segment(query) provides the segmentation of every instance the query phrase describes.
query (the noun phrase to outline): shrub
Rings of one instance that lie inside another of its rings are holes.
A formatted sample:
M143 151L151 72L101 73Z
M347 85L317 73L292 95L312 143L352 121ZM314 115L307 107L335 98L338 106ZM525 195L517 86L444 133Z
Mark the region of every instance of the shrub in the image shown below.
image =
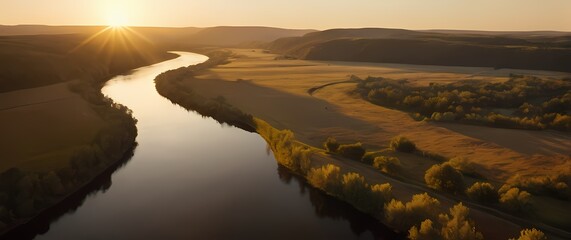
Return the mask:
M466 194L472 199L480 202L487 203L493 203L498 201L498 195L496 190L492 184L484 182L476 182L470 187L466 190Z
M400 201L393 199L385 206L385 217L388 223L397 229L402 230L408 230L414 225L426 219L434 219L437 215L437 210L440 204L438 200L429 196L427 193L419 194L413 195L411 201L405 204Z
M338 149L340 144L339 144L335 138L331 137L329 137L324 143L324 147L327 151L332 153L336 153Z
M294 169L292 170L299 172L303 174L305 174L310 170L311 164L311 156L312 150L304 146L298 145L294 145L291 149L291 154L292 164Z
M359 209L365 210L372 207L372 200L371 189L363 176L362 176L357 173L352 172L343 175L342 180L342 195L345 200L354 206Z
M450 165L456 169L463 173L463 175L471 176L476 178L480 178L483 176L477 172L476 167L474 163L470 162L464 158L460 157L456 157L449 160Z
M571 185L571 173L565 172L561 172L555 174L539 176L532 176L526 177L519 175L514 176L508 180L509 185L525 190L536 195L546 195L555 197L567 200L571 199L571 188L568 186Z
M352 144L343 144L339 146L338 151L339 154L345 157L356 160L361 160L361 159L364 155L366 151L364 147L363 147L361 143L356 143Z
M361 160L362 162L366 164L373 165L374 163L374 159L378 156L380 156L380 153L378 152L366 152L363 156Z
M393 157L380 156L375 158L373 164L374 167L380 170L385 173L392 174L397 174L401 167L400 159Z
M431 116L431 118L429 119L436 121L444 121L442 122L454 121L456 117L456 116L454 113L450 112L446 112L442 113L442 114L438 112L434 112Z
M375 213L376 214L380 213L383 209L384 205L392 199L393 199L392 191L392 187L390 183L386 183L382 184L376 184L371 186L371 195L372 201L373 203L371 207L371 212Z
M534 228L532 229L525 229L520 232L520 236L516 239L514 238L509 239L511 240L547 240L547 238L543 232Z
M499 201L504 208L510 211L518 212L522 211L528 207L531 202L531 194L525 191L520 191L520 189L516 187L509 188L506 192L505 189L508 187L503 187L499 190L501 192Z
M551 126L555 129L563 131L567 130L567 131L571 130L571 116L567 115L565 115L557 114L555 118L551 124Z
M434 240L441 239L439 232L435 227L433 223L430 219L427 219L420 224L420 229L415 226L413 226L409 231L408 239L412 240Z
M331 193L335 195L339 195L341 189L340 187L341 183L340 168L332 164L328 164L319 168L311 169L308 173L307 178L310 184L317 188L319 188L327 192Z
M416 149L416 145L412 142L406 138L402 136L398 136L391 139L390 144L390 148L397 151L409 153L414 152Z
M427 185L432 188L449 192L454 193L464 192L464 182L462 173L456 169L448 162L445 163L434 165L426 171L424 178Z
M469 208L465 207L461 202L450 209L450 215L446 214L439 214L440 221L443 226L441 230L441 235L444 240L456 240L460 239L465 240L479 240L483 239L482 234L476 231L474 222L468 218Z

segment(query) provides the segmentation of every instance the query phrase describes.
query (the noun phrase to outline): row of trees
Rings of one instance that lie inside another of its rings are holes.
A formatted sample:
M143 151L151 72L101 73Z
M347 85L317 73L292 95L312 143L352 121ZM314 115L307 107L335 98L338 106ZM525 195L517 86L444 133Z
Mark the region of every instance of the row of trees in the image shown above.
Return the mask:
M131 110L124 106L115 103L100 92L101 85L96 82L79 81L70 83L70 89L81 95L88 102L105 124L91 144L85 145L76 149L69 160L68 166L57 170L46 172L28 172L15 168L9 169L0 174L0 231L10 226L20 219L29 218L60 200L62 196L70 193L89 181L102 171L114 163L122 159L134 146L137 133L136 124L137 120L133 118Z
M288 130L277 130L267 123L240 112L235 114L233 119L244 119L236 116L247 116L248 122L268 143L279 163L295 173L305 177L311 185L351 204L358 209L384 220L398 229L403 231L410 230L410 237L416 240L418 235L424 232L428 225L435 229L434 234L443 239L481 239L481 234L475 230L473 222L467 218L468 209L460 204L451 209L449 214L437 214L439 204L437 200L425 194L414 195L410 203L403 203L393 198L391 185L387 183L370 185L364 177L357 173L351 172L343 174L338 166L331 164L312 168L312 157L316 150L296 140L293 133ZM196 110L197 106L208 104L213 101L225 102L218 99L206 99L181 86L174 86L181 79L188 76L188 69L180 69L166 74L156 79L157 87L161 93L176 103L191 101L191 104L182 104L187 108ZM324 144L324 148L330 153L338 154L354 160L363 161L367 158L365 149L361 143L347 144L340 144L333 138L328 138ZM388 173L398 171L401 162L396 158L381 156L373 156L369 163ZM391 145L396 151L411 152L416 152L416 145L405 138L397 138ZM215 111L203 113L213 117L221 115ZM228 104L223 104L222 108L230 109L235 109ZM171 86L159 86L165 82L170 82ZM406 223L396 224L404 218ZM399 217L399 213L405 214L403 218ZM229 118L223 118L225 122Z
M426 171L424 178L427 185L432 188L443 191L455 194L465 194L473 200L481 203L490 205L497 204L502 208L511 212L520 212L528 209L531 203L532 195L528 192L507 184L503 185L498 191L492 184L485 182L477 182L467 188L464 180L464 176L460 168L450 161L440 164L434 165Z
M414 118L419 120L448 121L458 121L504 128L543 129L550 128L565 131L571 130L571 82L564 80L549 80L526 76L512 75L510 80L501 83L477 81L462 81L446 84L430 84L430 86L415 86L404 80L395 80L369 77L358 84L356 91L366 99L376 104L402 109L411 112Z
M221 123L225 123L251 132L255 131L255 125L253 117L249 114L244 113L240 110L226 102L225 98L221 97L209 99L184 86L183 80L191 78L201 71L212 67L228 63L229 52L218 51L212 53L208 61L200 64L187 67L183 67L165 72L159 75L155 79L156 89L159 94L167 98L173 102L187 109L191 109L203 115L211 117Z

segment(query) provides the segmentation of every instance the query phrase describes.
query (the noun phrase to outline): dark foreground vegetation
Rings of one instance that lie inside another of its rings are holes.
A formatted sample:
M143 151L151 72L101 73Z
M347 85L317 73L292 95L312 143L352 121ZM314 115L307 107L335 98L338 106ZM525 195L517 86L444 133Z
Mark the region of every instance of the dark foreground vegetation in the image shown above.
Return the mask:
M62 82L66 82L75 79L90 79L90 81L99 81L131 69L159 61L174 56L158 49L146 41L127 33L109 30L86 42L90 36L77 34L67 35L43 35L21 36L0 36L0 88L0 92L6 92L15 90L49 85ZM109 42L108 39L117 39ZM116 41L126 41L122 43Z
M314 60L396 63L428 65L462 66L526 69L561 71L571 72L571 35L563 33L559 34L509 33L482 32L474 33L423 31L415 31L400 29L364 28L366 29L334 29L310 33L300 37L292 37L279 39L267 45L271 51L295 58Z
M400 162L397 158L389 158L381 156L368 156L365 149L361 143L349 144L338 143L334 138L329 138L324 144L324 149L314 148L296 140L292 130L278 130L264 121L242 112L238 109L227 103L221 97L212 99L205 98L182 84L183 79L190 80L199 71L214 66L225 63L228 56L227 53L207 53L212 57L206 63L191 67L177 69L161 75L155 80L158 91L164 96L188 109L195 110L204 115L212 117L221 123L231 124L249 131L253 129L265 139L279 164L285 167L295 174L304 177L310 185L326 193L350 204L357 209L378 219L385 224L400 232L408 232L409 239L483 239L474 222L469 217L469 209L460 203L454 206L446 213L438 212L441 208L439 200L425 193L413 195L409 202L403 202L394 198L391 184L370 184L361 174L354 172L342 172L341 168L331 163L321 164L315 159L327 152L360 161L365 161L372 158L371 163L380 170L387 173L399 172ZM396 137L391 143L391 147L396 151L424 154L411 141L402 137ZM541 232L534 229L522 232L523 239L530 234L537 234L543 236ZM464 185L450 188L456 191L463 191ZM448 175L447 171L441 175Z
M209 116L221 123L226 123L251 132L255 131L255 124L252 116L244 113L240 110L228 104L224 98L220 97L213 99L208 99L199 94L194 92L183 85L182 81L187 78L191 78L196 74L201 71L209 68L227 63L230 53L217 51L210 54L210 59L203 63L187 67L182 67L178 69L168 71L157 76L155 80L157 92L161 95L166 97L174 103L178 104L188 109L194 110L203 115Z
M70 84L70 88L82 96L105 122L105 126L98 134L91 144L85 146L81 149L76 151L70 160L67 167L48 172L28 172L15 168L9 169L0 174L0 232L25 222L47 208L55 204L87 183L112 164L124 158L127 153L133 148L137 134L136 121L132 116L130 110L124 106L114 103L111 99L104 97L100 90L101 84L78 81Z
M430 84L430 86L415 86L404 80L398 80L370 77L359 82L355 91L365 99L373 103L410 112L415 119L448 122L456 121L466 123L490 126L494 127L538 130L547 129L553 129L563 131L571 130L571 80L549 80L528 76L512 75L508 81L502 82L459 81L454 83L444 84Z
M18 36L10 37L0 37L0 54L4 56L0 62L0 92L48 85L60 82L68 82L69 89L82 97L103 121L104 125L90 144L84 145L72 155L67 166L53 171L45 172L34 172L13 168L0 173L0 234L28 221L69 196L88 183L111 166L128 156L134 147L137 134L136 124L137 120L133 118L131 110L104 96L101 92L102 85L113 75L166 59L172 56L136 39L132 39L132 45L109 46L105 39L116 33L108 32L81 45L88 36L76 35ZM149 47L143 52L139 52L139 47Z

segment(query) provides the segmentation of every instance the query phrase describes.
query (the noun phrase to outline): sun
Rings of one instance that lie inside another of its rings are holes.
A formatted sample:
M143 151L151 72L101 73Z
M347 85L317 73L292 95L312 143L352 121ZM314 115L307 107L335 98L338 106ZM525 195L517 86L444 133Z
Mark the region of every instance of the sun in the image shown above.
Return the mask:
M107 15L106 20L107 18L107 25L110 27L115 28L119 28L124 27L128 24L127 19L127 17L123 12L119 11L110 11Z

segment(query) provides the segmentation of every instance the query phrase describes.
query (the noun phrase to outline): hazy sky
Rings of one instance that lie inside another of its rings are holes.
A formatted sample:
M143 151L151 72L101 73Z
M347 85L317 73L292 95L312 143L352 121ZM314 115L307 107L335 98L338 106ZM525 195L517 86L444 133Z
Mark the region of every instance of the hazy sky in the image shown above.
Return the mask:
M485 30L558 30L571 31L571 0L157 0L0 0L0 24L97 25L107 25L115 21L134 26L195 26L200 27L224 25L259 25L292 28L304 28L323 29L341 27L383 27L417 29L462 29Z

